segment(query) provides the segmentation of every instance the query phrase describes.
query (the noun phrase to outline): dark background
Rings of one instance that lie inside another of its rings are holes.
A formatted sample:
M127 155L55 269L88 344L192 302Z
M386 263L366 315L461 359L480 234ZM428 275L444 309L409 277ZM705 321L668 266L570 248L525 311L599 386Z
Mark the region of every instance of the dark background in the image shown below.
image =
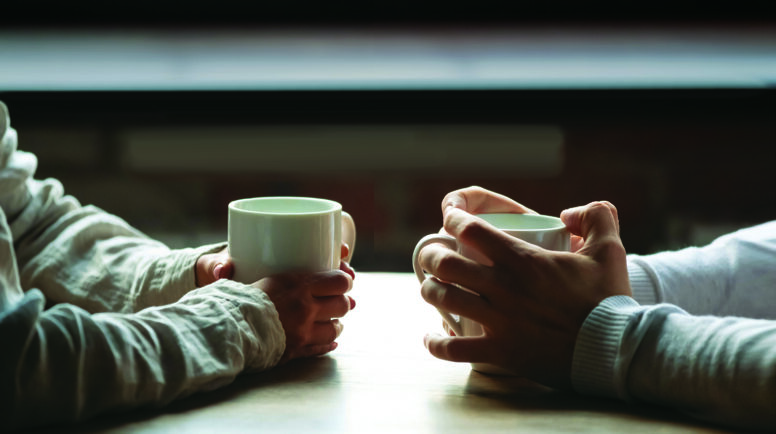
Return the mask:
M701 243L734 228L773 219L776 214L776 112L774 87L758 88L518 90L306 91L13 92L0 90L0 99L8 105L23 148L39 155L38 177L59 177L69 194L122 216L142 230L177 247L226 239L226 206L230 200L250 196L273 195L321 196L340 201L356 220L360 235L353 265L360 270L409 270L413 243L423 235L438 230L441 220L439 203L446 192L470 185L479 185L506 194L543 213L556 215L565 208L606 198L619 208L623 238L628 252L643 253ZM126 130L164 126L180 127L208 125L231 128L260 125L295 127L309 124L354 125L554 125L563 132L562 170L548 175L473 168L458 174L448 170L354 170L343 173L254 172L153 171L133 169L122 161L120 137ZM678 28L731 29L773 25L773 2L752 2L735 6L636 4L623 11L602 5L569 6L557 3L527 8L512 2L512 10L496 2L478 2L477 7L431 6L417 7L395 3L361 5L352 3L267 5L232 2L190 5L185 9L140 2L87 14L56 8L37 14L20 12L0 18L4 28L44 29L143 28L267 28L271 27L457 29L563 26L593 28Z

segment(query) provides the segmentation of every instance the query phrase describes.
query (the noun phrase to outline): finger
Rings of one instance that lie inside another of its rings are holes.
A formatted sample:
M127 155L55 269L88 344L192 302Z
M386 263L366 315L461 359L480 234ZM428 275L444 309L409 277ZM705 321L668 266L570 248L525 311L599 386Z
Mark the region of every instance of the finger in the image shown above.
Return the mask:
M321 321L344 317L351 310L351 298L344 295L338 296L316 297L315 302L318 308L318 311L315 317L316 321Z
M493 274L493 268L482 265L455 252L444 246L437 244L431 244L420 250L419 260L424 270L444 281L457 284L487 297L492 296L495 289L495 280Z
M344 329L344 325L337 319L315 322L312 327L311 333L307 342L308 345L323 345L331 343L336 340Z
M600 233L611 233L610 228L615 228L614 232L618 232L618 221L616 209L611 203L604 201L596 201L586 205L567 209L561 212L560 218L564 223L572 234L581 236L585 238L596 235L596 230Z
M570 244L570 251L572 252L576 252L580 250L580 249L584 247L584 240L582 237L575 235L571 235Z
M620 233L620 227L618 213L617 208L611 203L607 201L600 201L606 206L607 206L612 214L616 227L618 236Z
M527 213L536 214L536 212L505 196L485 189L477 186L473 186L448 193L442 201L442 206L443 216L448 208L452 207L464 210L472 214L491 213Z
M214 276L216 280L221 279L232 279L234 272L234 267L233 263L230 258L226 263L218 264L214 269Z
M347 293L352 287L353 279L349 274L341 270L334 270L325 272L311 274L310 281L306 283L310 286L311 294L315 297L322 297L340 295Z
M345 243L343 242L341 246L341 258L347 258L350 252L350 248L347 243Z
M611 254L624 255L624 250L618 232L618 227L610 207L601 202L593 202L585 206L568 209L561 213L561 218L571 233L582 237L586 240L584 246L579 252L595 258L606 260Z
M421 285L421 294L424 300L430 304L441 310L464 316L479 322L487 320L492 310L491 305L483 298L477 295L450 284L442 282L432 276Z
M538 247L506 234L483 220L464 211L456 209L450 209L444 220L444 227L449 233L465 245L475 249L484 255L495 264L500 263L514 265L516 256L527 255L539 249Z
M217 253L204 254L198 257L195 264L195 284L199 287L207 285L212 283L219 279L218 275L223 271L226 272L230 272L229 268L224 269L225 264L232 265L227 252L223 250Z
M455 332L451 329L449 325L446 321L442 321L443 329L451 336L456 336Z
M468 362L473 363L492 361L491 350L488 345L486 338L480 336L476 337L446 337L438 335L426 335L424 339L424 344L430 353L435 357L445 360L456 362Z
M319 356L330 352L337 348L338 346L337 342L332 342L328 344L316 345L310 345L302 347L296 350L292 358L306 358Z
M342 261L341 260L339 269L350 275L351 279L355 279L355 270L346 262Z

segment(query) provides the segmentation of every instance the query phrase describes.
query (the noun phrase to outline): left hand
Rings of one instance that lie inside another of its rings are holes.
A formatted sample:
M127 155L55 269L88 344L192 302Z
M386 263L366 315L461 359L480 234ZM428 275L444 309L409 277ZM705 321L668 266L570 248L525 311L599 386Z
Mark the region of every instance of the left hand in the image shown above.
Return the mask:
M438 308L473 319L483 325L484 335L471 337L427 336L424 342L433 356L450 361L491 363L551 387L571 388L571 365L576 336L588 314L604 299L613 295L631 295L625 252L619 237L616 215L610 203L595 202L585 206L564 211L561 216L569 231L584 240L577 253L549 251L505 234L477 217L456 207L446 208L444 229L461 243L477 250L493 261L493 266L484 266L440 245L430 244L421 251L420 260L423 268L435 276L426 280L421 287L421 293L426 301ZM453 282L476 293L467 292L447 282Z
M201 255L197 260L195 266L196 287L201 287L209 284L221 279L231 279L234 272L234 265L228 253L228 249L225 248L220 251L215 253ZM339 269L345 272L355 279L355 272L351 266L346 262L342 261ZM341 258L347 258L349 253L349 247L344 243L341 248Z

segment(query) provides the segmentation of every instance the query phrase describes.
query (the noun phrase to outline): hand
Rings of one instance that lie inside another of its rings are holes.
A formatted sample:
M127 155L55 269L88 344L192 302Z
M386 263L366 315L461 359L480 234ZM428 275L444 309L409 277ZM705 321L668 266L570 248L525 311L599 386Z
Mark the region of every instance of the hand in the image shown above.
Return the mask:
M444 215L446 209L451 207L461 209L471 214L496 213L538 214L535 211L505 196L482 188L477 186L473 186L454 191L446 195L442 202L442 210ZM571 234L571 252L577 252L583 245L584 241L579 235ZM618 220L617 209L612 205L610 208L613 213L616 223ZM619 222L618 224L618 232L619 234ZM444 232L443 228L440 232Z
M604 299L613 295L631 295L624 248L619 237L616 210L608 202L598 202L564 211L560 216L571 233L580 237L580 247L576 253L549 251L509 236L487 223L460 208L481 209L484 202L475 202L469 194L464 202L457 202L445 209L444 229L462 243L481 252L493 262L493 266L484 266L438 244L431 244L420 252L420 263L435 277L425 280L420 292L426 301L438 308L473 319L483 325L484 335L477 337L426 336L425 345L434 356L450 361L491 363L510 370L522 376L552 387L570 388L571 363L577 334L588 314ZM474 292L468 292L447 282L453 282Z
M290 273L273 276L262 279L252 285L264 291L270 298L278 312L286 337L286 347L280 363L297 358L321 355L334 350L337 346L336 339L343 330L343 324L337 319L344 316L355 307L355 301L345 294L352 288L353 278L341 269L327 272L313 273Z
M201 255L197 260L195 266L195 272L196 286L201 287L209 284L221 279L231 279L234 272L234 265L228 253L228 249L226 247L217 253L205 254ZM347 262L341 261L340 265L340 269L355 278L355 272ZM343 243L341 249L341 257L346 258L349 253L349 249L348 245Z

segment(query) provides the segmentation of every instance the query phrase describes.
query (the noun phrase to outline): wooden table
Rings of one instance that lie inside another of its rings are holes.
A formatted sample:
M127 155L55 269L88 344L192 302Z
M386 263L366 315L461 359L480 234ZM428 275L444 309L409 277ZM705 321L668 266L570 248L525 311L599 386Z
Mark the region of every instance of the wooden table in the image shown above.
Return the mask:
M230 386L211 392L198 394L157 410L141 410L116 416L106 416L72 428L73 432L125 432L138 433L159 432L190 433L256 432L301 433L363 433L386 432L406 433L489 432L625 432L630 433L723 432L671 411L558 392L518 378L488 376L472 371L469 365L438 360L427 353L422 341L426 332L442 332L441 319L434 309L422 301L415 275L408 273L365 273L358 274L351 294L357 301L357 307L342 320L346 327L339 341L339 348L328 356L298 361L261 373L241 376Z

